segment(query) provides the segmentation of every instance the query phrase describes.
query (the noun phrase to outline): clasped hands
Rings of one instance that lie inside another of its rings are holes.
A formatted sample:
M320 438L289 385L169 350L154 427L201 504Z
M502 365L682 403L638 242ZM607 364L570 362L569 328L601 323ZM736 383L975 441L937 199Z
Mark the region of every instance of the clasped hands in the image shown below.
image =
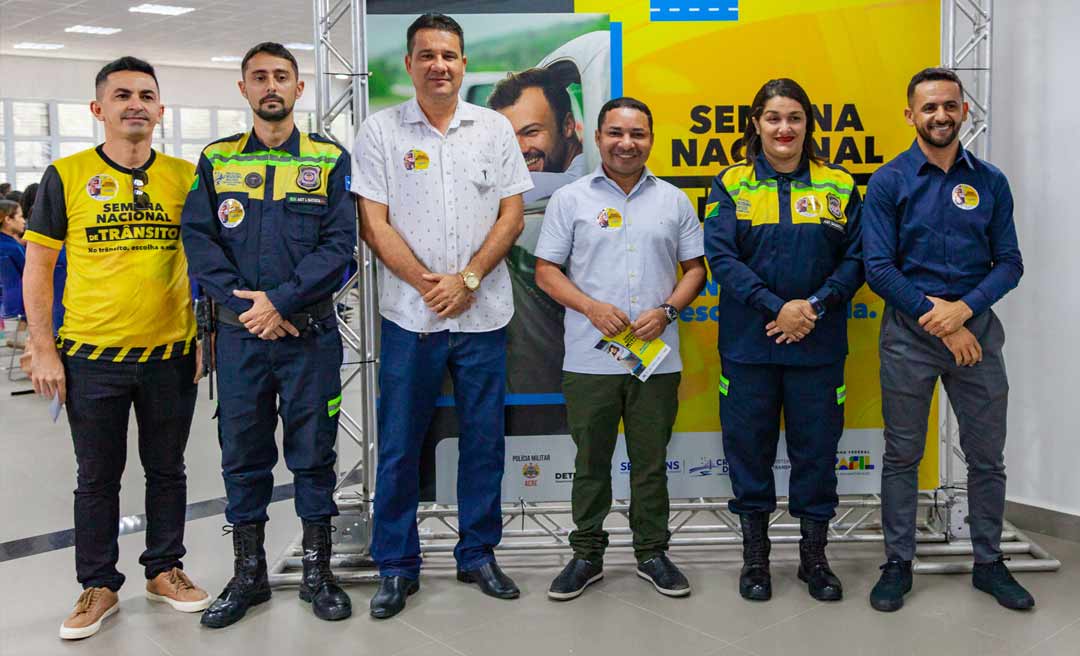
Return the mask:
M471 307L475 301L475 295L467 288L461 275L456 273L427 273L422 275L421 283L417 288L427 306L441 319L455 318Z
M626 313L612 304L593 301L585 309L585 315L590 321L604 336L609 338L613 337L629 327L637 338L647 342L662 335L668 324L666 312L659 308L654 308L641 313L635 321L631 322Z
M250 333L264 340L276 340L288 334L296 337L300 335L299 330L290 322L282 317L263 291L233 290L233 296L252 301L252 307L238 316L239 320Z
M958 366L972 366L982 361L982 349L974 335L963 325L974 313L963 300L951 302L937 297L927 296L933 305L932 310L919 317L919 324L930 334L941 339L952 354Z
M766 324L766 334L770 337L776 336L776 344L789 344L801 341L815 328L818 317L810 303L806 300L791 300L784 304L774 320Z

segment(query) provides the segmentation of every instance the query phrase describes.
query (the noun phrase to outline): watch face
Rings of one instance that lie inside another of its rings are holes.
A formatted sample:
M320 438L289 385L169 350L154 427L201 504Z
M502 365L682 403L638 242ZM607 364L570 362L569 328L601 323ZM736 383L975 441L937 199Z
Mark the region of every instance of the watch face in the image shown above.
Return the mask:
M463 276L464 281L467 288L474 291L479 287L479 278L476 274L471 272L466 272Z

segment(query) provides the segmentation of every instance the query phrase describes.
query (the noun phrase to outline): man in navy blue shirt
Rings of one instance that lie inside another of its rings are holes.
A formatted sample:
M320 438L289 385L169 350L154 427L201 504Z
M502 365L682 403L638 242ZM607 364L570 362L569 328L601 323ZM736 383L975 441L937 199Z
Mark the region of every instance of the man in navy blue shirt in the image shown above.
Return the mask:
M974 559L973 584L1010 609L1033 608L1033 597L1011 576L1000 551L1005 495L1004 452L1008 387L1003 355L1004 330L990 307L1018 284L1023 268L1013 220L1013 199L1004 173L965 150L957 137L968 112L960 79L950 69L930 68L915 74L908 87L907 122L916 128L917 138L912 147L879 169L871 179L863 209L864 251L868 284L886 300L880 343L882 402L886 442L882 478L882 515L887 561L870 597L871 605L879 611L895 611L903 605L903 595L912 588L911 561L914 556L918 468L923 454L931 398L940 376L959 422L960 444L967 460L969 513Z

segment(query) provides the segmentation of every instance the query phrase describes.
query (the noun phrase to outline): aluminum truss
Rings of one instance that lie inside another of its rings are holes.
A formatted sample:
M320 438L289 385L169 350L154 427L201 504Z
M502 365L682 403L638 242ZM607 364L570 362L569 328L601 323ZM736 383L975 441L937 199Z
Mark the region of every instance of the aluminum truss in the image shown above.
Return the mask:
M375 258L362 242L357 252L358 273L338 295L338 301L346 300L354 287L359 293L358 322L341 321L343 342L361 360L344 374L343 387L359 378L360 404L342 402L341 431L361 448L361 457L339 480L337 502L341 512L332 565L342 582L369 582L378 579L369 555L372 493L374 489L376 442ZM354 129L367 114L367 63L364 35L366 13L364 0L314 0L315 16L318 129L323 130L342 112L351 108ZM965 531L966 499L960 491L963 483L953 468L964 461L958 446L955 419L942 394L943 426L940 432L943 461L940 492L920 492L915 571L922 573L970 572L972 548ZM982 159L989 155L991 31L992 0L942 0L943 65L960 73L971 109L971 120L961 136L962 143ZM567 552L571 509L568 503L522 503L503 505L504 538L499 552ZM672 500L669 524L674 548L733 546L742 544L738 518L730 513L723 498ZM838 516L830 525L830 543L882 543L880 516L881 500L876 494L842 497ZM458 536L456 507L429 503L418 511L422 552L429 555L451 553ZM1001 537L1004 554L1032 556L1008 563L1013 571L1057 570L1061 563L1008 522ZM272 585L298 584L302 553L298 538L270 568ZM799 539L799 523L788 515L785 500L770 520L770 539L775 543L796 543ZM344 57L332 30L348 16L351 59ZM630 531L626 526L611 526L610 548L631 549ZM613 525L628 519L629 502L620 499L612 508ZM334 91L332 79L346 77L349 83ZM955 556L966 558L942 561L929 559ZM347 410L356 407L358 418Z
M981 159L989 159L991 126L992 36L993 0L942 0L942 65L955 71L963 82L965 99L969 106L969 120L960 135L962 145ZM921 550L917 556L970 556L972 552L967 522L966 463L960 446L957 421L943 388L941 392L940 456L943 527L948 544L931 550ZM1060 562L1013 527L1007 525L1001 549L1008 554L1025 554L1032 558L1009 562L1009 569L1051 571L1060 569ZM917 557L914 567L919 571L971 571L971 562L967 559L962 563L931 563Z
M342 474L339 456L335 499L341 514L335 520L335 552L363 553L363 565L369 568L367 578L354 574L343 575L342 579L351 581L373 577L370 560L366 559L369 542L372 492L374 488L376 443L375 402L376 395L375 276L375 258L365 244L357 239L358 247L354 254L357 271L334 297L338 314L338 323L348 362L350 355L357 360L344 366L342 372L343 401L339 413L339 453L342 434L359 448L360 455L353 465ZM317 130L325 135L338 115L350 116L350 134L354 134L368 111L368 70L365 38L366 3L362 0L313 0L315 44ZM268 567L271 585L299 584L300 559L303 554L299 537ZM350 385L359 385L359 395L351 395Z

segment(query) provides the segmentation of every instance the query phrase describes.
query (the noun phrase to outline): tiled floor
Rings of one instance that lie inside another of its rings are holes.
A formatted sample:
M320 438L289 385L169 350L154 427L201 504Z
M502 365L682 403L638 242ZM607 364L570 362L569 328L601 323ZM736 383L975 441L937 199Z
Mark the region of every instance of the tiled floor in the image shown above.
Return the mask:
M327 624L314 618L292 589L277 589L273 599L235 626L217 632L200 628L197 615L184 615L144 600L138 556L145 536L142 532L121 537L121 568L130 578L121 592L121 610L96 637L75 644L59 641L55 633L78 594L70 547L0 563L0 654L22 656L64 654L153 656L314 654L460 656L693 654L703 656L806 654L991 656L997 654L1080 655L1080 544L1031 535L1063 562L1060 572L1018 575L1037 597L1038 609L1028 613L1011 613L971 587L968 575L918 576L904 610L888 615L872 612L865 599L878 573L880 545L844 545L831 548L832 564L846 585L846 601L829 605L813 601L795 576L795 552L790 546L774 549L774 599L766 603L745 603L736 592L740 555L733 549L673 550L672 558L683 566L695 590L688 599L664 598L635 576L631 553L610 553L605 578L577 600L556 604L545 597L547 586L566 560L563 554L501 556L501 562L524 591L520 601L498 601L456 581L449 557L429 558L418 595L411 597L406 611L390 621L374 621L365 613L372 586L350 587L357 614L347 621ZM3 381L0 386L0 542L70 528L74 462L65 420L50 425L44 401L8 395L26 384ZM230 539L221 535L221 515L188 522L186 570L215 595L231 573ZM216 437L203 394L189 445L189 503L222 496ZM290 500L272 504L267 551L278 554L299 531ZM143 512L141 469L133 460L125 475L122 514ZM277 483L289 483L287 472L280 466Z

